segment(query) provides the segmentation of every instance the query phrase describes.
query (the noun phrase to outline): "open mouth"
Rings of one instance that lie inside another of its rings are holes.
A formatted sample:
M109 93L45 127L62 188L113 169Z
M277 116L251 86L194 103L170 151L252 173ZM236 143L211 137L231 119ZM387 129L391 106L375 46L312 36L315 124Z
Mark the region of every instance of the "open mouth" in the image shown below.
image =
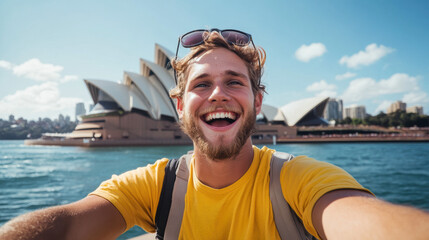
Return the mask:
M239 115L233 112L212 112L203 115L202 118L203 121L208 124L215 127L224 127L232 124L236 121L239 116Z

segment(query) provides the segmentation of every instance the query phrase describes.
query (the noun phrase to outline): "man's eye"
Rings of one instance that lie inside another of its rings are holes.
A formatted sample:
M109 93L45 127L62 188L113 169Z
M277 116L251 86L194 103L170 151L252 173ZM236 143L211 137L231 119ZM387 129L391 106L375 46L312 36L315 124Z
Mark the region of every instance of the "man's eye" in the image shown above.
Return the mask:
M204 88L210 86L206 83L199 83L195 85L194 88Z
M243 85L240 81L236 80L231 80L231 82L230 80L228 84L231 85Z

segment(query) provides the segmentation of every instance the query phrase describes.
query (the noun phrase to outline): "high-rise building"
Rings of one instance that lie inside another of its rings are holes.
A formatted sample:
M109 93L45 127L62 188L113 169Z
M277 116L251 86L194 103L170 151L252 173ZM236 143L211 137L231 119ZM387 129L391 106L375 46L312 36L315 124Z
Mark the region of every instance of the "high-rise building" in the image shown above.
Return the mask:
M77 103L75 109L75 119L78 120L78 117L82 115L86 114L86 111L84 103L80 102L81 103Z
M366 110L365 106L352 106L344 108L344 112L343 117L345 118L349 117L353 119L354 118L360 119L364 119L366 115Z
M397 111L406 111L406 103L405 103L401 101L397 101L393 103L388 107L387 112L387 114L393 113Z
M64 115L60 114L59 113L58 120L56 120L58 123L60 127L64 127L66 124Z
M325 119L329 121L334 120L342 120L343 116L343 101L340 99L333 98L329 98L323 115Z
M423 115L423 107L421 106L414 106L406 108L406 112L409 113L415 113L421 115Z

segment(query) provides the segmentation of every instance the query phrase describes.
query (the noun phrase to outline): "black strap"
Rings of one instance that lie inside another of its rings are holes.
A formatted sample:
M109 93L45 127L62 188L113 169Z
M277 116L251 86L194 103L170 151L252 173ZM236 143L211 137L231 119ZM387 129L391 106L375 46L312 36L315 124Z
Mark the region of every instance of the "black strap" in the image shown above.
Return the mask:
M168 161L168 162L165 168L165 174L161 193L159 201L155 218L155 222L157 230L156 238L162 240L164 237L165 230L171 205L172 195L173 190L176 177L176 170L179 163L179 159L172 159Z
M155 218L155 222L157 230L156 239L164 239L167 222L171 207L173 195L173 191L175 183L176 177L176 172L179 166L180 161L185 155L178 159L170 159L165 168L165 174L161 193L159 201ZM300 233L300 239L316 239L311 234L307 232L300 219L293 210L292 210L284 199L282 194L282 190L280 186L280 172L282 164L285 161L292 159L294 156L287 154L288 158L282 155L277 155L282 153L276 153L275 158L279 158L281 166L276 168L279 169L277 174L278 178L273 182L278 182L279 189L275 189L271 187L273 181L270 181L270 194L272 189L283 197L282 198L285 204L278 204L281 208L287 207L291 214L294 222L294 224L288 223L296 228ZM277 228L278 222L283 223L283 221L279 221L275 220ZM270 166L270 173L274 169L273 166ZM270 199L272 203L276 204L271 197L271 195ZM283 235L282 239L285 237Z

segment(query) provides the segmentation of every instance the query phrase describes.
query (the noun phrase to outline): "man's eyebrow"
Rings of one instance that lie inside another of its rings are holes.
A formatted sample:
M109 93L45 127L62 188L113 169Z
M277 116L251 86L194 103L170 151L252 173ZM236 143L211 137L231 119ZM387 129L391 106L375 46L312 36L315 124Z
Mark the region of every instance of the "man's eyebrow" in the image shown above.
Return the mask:
M234 76L242 78L246 78L248 77L244 74L236 71L230 70L225 70L227 71L223 71L225 72L221 74L224 75ZM197 80L205 78L210 76L211 75L207 73L203 73L191 79L193 80Z
M245 74L231 70L227 70L226 72L225 70L225 75L228 75L235 76L243 78L247 78L247 76Z
M205 73L201 74L192 79L192 80L196 80L208 77L210 75L208 73Z

